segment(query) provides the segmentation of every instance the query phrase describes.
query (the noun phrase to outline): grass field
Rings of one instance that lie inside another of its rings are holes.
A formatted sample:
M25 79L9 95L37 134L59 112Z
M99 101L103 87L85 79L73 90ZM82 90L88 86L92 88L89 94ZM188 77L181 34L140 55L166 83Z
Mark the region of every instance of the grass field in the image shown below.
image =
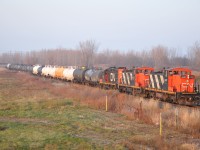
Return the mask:
M83 93L78 85L74 86L64 82L46 79L30 75L26 73L9 71L0 68L0 149L73 149L148 149L200 149L200 139L194 138L191 134L179 131L176 131L172 128L164 128L162 137L159 136L159 125L147 124L137 119L133 120L128 120L126 116L122 114L109 112L106 112L101 108L105 105L100 106L99 111L97 106L89 107L88 101L87 101L89 93ZM69 89L78 95L73 98L73 95L67 97L65 92ZM97 92L94 98L100 96L99 92Z

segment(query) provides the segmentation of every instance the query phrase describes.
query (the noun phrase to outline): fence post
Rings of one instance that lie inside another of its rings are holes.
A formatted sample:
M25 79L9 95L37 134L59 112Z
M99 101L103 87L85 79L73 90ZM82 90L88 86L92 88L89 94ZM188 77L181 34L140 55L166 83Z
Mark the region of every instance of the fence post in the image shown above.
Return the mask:
M178 109L176 107L175 112L175 118L176 116L175 120L175 125L177 130L178 126Z
M106 111L108 111L108 107L107 100L107 94L106 96Z
M160 111L160 136L162 136L162 113Z

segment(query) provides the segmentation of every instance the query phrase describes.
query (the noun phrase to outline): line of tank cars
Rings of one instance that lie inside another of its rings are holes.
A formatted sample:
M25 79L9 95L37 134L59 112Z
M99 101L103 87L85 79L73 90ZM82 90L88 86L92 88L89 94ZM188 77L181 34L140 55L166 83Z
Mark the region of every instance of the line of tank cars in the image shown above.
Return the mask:
M148 67L134 67L129 69L125 67L111 67L103 70L100 68L72 67L74 66L67 67L61 66L57 66L45 65L47 66L36 65L12 64L8 64L7 67L8 69L13 70L24 71L29 72L35 75L53 78L60 79L71 82L76 83L84 84L92 86L97 86L104 89L115 89L122 92L135 95L139 95L148 98L152 98L173 103L194 106L200 105L200 100L199 85L197 85L195 81L195 77L190 69L186 68L170 68L164 69L160 71L154 71L154 68Z

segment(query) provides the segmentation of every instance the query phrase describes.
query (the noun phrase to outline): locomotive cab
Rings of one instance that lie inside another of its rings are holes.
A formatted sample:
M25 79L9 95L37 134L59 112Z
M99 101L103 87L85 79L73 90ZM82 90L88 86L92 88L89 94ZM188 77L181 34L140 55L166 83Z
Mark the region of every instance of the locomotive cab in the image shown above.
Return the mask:
M151 73L155 70L153 68L147 67L139 67L141 68L136 68L135 71L135 86L142 87L148 87L149 83L149 79L150 73Z
M107 89L117 89L119 84L122 80L122 76L123 70L126 68L124 67L111 67L105 70L104 71L101 76L100 81L100 85L103 89L103 87Z
M194 93L195 92L194 90L195 76L191 74L191 70L186 68L175 68L167 70L166 71L166 72L168 76L168 90L174 92L190 93Z

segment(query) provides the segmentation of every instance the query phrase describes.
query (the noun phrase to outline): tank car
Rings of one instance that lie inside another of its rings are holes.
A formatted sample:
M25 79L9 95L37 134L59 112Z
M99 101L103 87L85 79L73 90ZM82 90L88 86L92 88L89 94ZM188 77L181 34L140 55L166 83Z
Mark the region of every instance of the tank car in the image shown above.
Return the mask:
M33 66L31 65L27 65L26 71L30 73L34 72L33 71Z
M94 87L95 86L99 85L99 83L103 73L103 70L95 70L95 71L91 76L91 83Z
M51 66L50 68L49 66L49 77L54 78L55 78L55 74L56 68L55 66Z
M35 65L33 68L33 74L36 75L38 74L38 68L42 66L38 65Z
M47 65L42 69L42 76L49 77L49 74L51 66Z
M76 68L77 67L73 67L71 66L66 68L65 68L63 72L63 79L67 81L72 81L74 78L73 74Z
M23 64L21 65L20 66L20 70L26 72L27 72L28 65L24 64Z
M65 68L62 66L58 66L60 67L56 67L55 74L55 78L59 79L63 79L63 72Z
M10 70L14 70L18 71L20 69L20 65L18 64L12 64L9 66Z
M26 65L22 64L18 67L20 67L19 70L22 71L26 71Z
M85 67L80 67L76 69L75 69L73 73L74 78L73 81L73 82L78 83L86 84L85 83L85 73L88 69Z
M46 77L46 72L47 66L45 65L42 69L42 76Z
M96 70L92 69L87 69L89 70L85 71L84 78L85 76L85 83L89 85L91 82L91 76L94 72Z
M13 64L9 64L7 65L8 69L12 70L13 68Z
M37 75L42 76L42 70L44 67L45 66L42 66L38 67L37 71Z
M12 64L8 64L7 67L10 71L11 70Z
M102 72L104 72L100 69L102 68L92 68L94 69L90 69L85 72L85 83L89 85L94 86L98 85L101 77L102 76Z
M9 69L11 64L7 64L6 68Z

